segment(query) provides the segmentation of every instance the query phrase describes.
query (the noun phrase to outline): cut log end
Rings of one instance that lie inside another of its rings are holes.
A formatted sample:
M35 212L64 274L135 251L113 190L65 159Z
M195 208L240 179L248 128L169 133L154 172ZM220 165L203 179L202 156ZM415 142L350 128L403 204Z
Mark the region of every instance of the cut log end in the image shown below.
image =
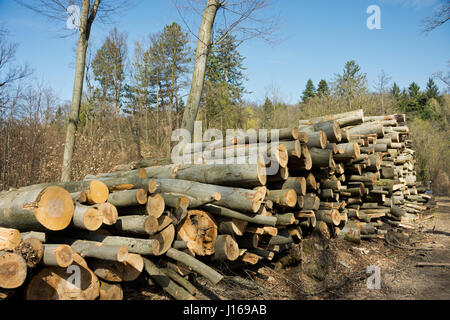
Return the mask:
M46 245L45 250L50 250L54 251L50 254L54 255L54 257L58 266L63 268L67 267L72 264L73 260L74 253L71 247L67 245L60 245L55 248L53 248L49 249ZM44 259L46 258L45 255L48 253L44 253Z
M196 255L203 256L214 254L215 250L214 245L218 235L218 229L214 220L210 214L204 211L196 210L191 210L183 224L178 231L178 237L182 240L192 244L192 250Z
M154 180L156 179L151 179L148 184L148 192L151 194L155 193L157 189L158 186L156 181Z
M18 246L21 240L21 236L19 231L15 229L1 228L0 226L0 252L1 250L5 250L9 251L12 250Z
M257 166L257 174L259 183L263 186L266 185L267 181L266 167L264 163L260 163L260 161L258 161Z
M328 141L325 131L321 130L320 131L320 145L321 149L325 149Z
M99 289L100 285L97 277L88 267L84 259L79 254L74 254L73 263L71 267L79 274L79 281L73 281L73 272L68 272L69 269L57 267L48 267L44 269L32 278L25 291L25 300L95 300L99 295Z
M103 224L108 225L113 225L117 222L118 216L118 212L117 208L113 205L109 203L106 202L98 205L97 208L103 217Z
M118 251L117 254L117 261L120 262L125 262L128 258L130 253L128 251L127 247L123 245L122 245Z
M215 192L213 195L214 200L219 201L221 200L221 193L219 192Z
M171 224L163 230L157 234L149 237L152 240L156 240L158 241L154 241L155 245L153 249L154 254L157 256L163 255L165 253L170 249L175 238L175 227Z
M147 193L145 189L138 189L136 192L136 200L138 204L143 205L147 203Z
M62 188L57 186L51 186L44 189L40 194L36 202L30 206L34 208L34 214L37 220L46 228L53 231L59 231L65 229L71 222L75 207L71 196L69 192Z
M294 189L290 189L286 195L286 205L290 207L295 207L297 203L298 199L297 198L297 194Z
M104 220L104 216L103 216L101 211L95 208L88 208L86 212L83 217L83 223L86 229L90 231L95 231L99 229L102 225Z
M159 226L158 219L154 217L148 217L145 221L144 225L144 229L147 234L151 235L155 234L158 230Z
M153 195L148 197L147 206L146 205L147 211L147 213L151 216L158 218L164 213L165 206L165 202L163 197L159 194L155 194Z
M278 162L281 167L287 167L289 155L285 146L286 145L281 144L279 144L275 151L275 155Z
M239 256L239 248L237 243L235 239L230 235L220 235L217 239L215 245L215 250L214 259L220 259L224 260L233 261L237 260Z
M103 181L94 180L90 182L89 188L87 194L87 202L91 204L98 204L106 202L108 198L109 192L109 190L105 183L101 182Z
M299 138L300 131L299 130L296 126L295 128L293 128L291 132L292 132L292 137L294 140L298 140Z
M7 289L14 289L20 287L24 282L26 278L27 274L27 266L26 262L21 255L15 253L9 252L0 253L0 288Z
M256 213L259 211L264 200L267 192L267 188L263 186L264 187L258 187L254 189L257 191L252 198L252 210L255 214Z

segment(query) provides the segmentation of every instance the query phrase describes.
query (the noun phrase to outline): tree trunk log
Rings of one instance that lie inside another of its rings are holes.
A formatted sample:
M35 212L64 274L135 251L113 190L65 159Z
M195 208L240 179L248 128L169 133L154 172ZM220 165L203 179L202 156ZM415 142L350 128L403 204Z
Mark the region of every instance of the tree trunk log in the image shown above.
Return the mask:
M277 221L277 226L284 226L293 224L295 221L295 215L292 213L288 213L284 214L280 214L276 215Z
M185 221L178 231L178 236L181 240L197 244L193 249L194 254L202 256L215 254L215 245L218 235L218 228L213 218L208 212L196 210L188 211L188 215Z
M308 141L305 145L309 148L314 148L312 147L323 149L325 149L327 142L327 137L325 132L321 130L316 132L312 131L305 130L305 128L299 130L305 132L308 136Z
M215 250L213 258L215 260L219 260L234 261L238 259L239 255L239 247L236 241L232 236L228 235L219 235L216 240L214 246Z
M338 210L334 209L330 209L332 210L319 210L316 212L316 216L317 220L320 220L332 225L337 226L339 225L341 221L341 217Z
M86 193L87 203L92 204L98 204L106 202L108 198L109 192L108 187L103 182L96 180L94 180L90 182L89 187L90 188L85 191Z
M330 150L326 150L315 148L311 148L310 151L311 156L312 160L312 167L315 168L322 167L326 167L328 168L333 166L332 163L332 158L333 160L332 154Z
M267 188L263 187L259 187L254 190L240 189L199 183L190 181L178 180L159 179L157 182L159 184L158 189L162 192L172 192L186 194L193 197L204 197L210 195L215 195L215 199L219 198L214 204L236 210L239 210L256 213L260 208L265 196Z
M251 249L252 248L257 248L259 243L260 238L258 234L254 233L245 233L243 236L239 237L237 237L237 241L239 246L239 248Z
M106 281L115 283L122 282L131 282L136 280L141 274L144 267L144 261L142 257L138 254L133 254L129 253L125 258L123 262L99 259L90 259L89 264L94 272L96 276Z
M14 289L20 287L25 281L27 274L27 265L25 261L22 256L16 253L0 251L0 289Z
M266 183L266 169L264 165L258 162L254 164L231 164L191 165L182 165L178 166L174 169L175 179L193 181L208 184L239 187L243 188L247 187L251 188L259 186L264 186Z
M128 249L124 246L116 246L106 245L100 242L89 241L83 240L77 240L73 242L72 241L71 246L72 250L77 253L84 258L93 258L112 261L122 262L126 261L128 254Z
M127 216L119 217L116 223L112 227L113 229L121 234L131 234L147 236L148 235L153 235L158 232L159 224L158 219L151 216L142 216L137 215L133 216Z
M103 203L92 206L97 209L103 217L103 224L108 225L108 226L113 225L117 222L118 216L118 211L116 207L110 203L106 202L107 203Z
M24 259L28 267L32 268L36 266L42 260L44 252L44 247L42 243L39 239L29 238L24 240L15 248L14 252L20 254Z
M286 181L281 185L281 189L293 189L297 194L298 195L302 195L302 196L306 195L306 191L307 187L306 179L303 177L290 177L286 179Z
M74 252L70 246L62 244L45 244L44 247L43 259L42 260L44 265L65 268L72 264L74 257Z
M170 278L181 286L188 292L192 295L195 295L197 292L197 288L190 283L189 281L184 278L178 273L168 268L162 268L164 269L159 269L163 272Z
M375 123L363 123L363 124L352 127L347 130L347 134L350 136L354 136L372 134L378 134L376 135L380 138L384 138L384 129L383 125Z
M150 196L149 196L147 201L146 210L148 214L149 215L155 218L159 218L164 212L165 208L165 203L164 199L161 194L155 194Z
M175 238L175 227L171 224L163 230L154 235L150 236L150 240L154 240L158 241L159 245L159 249L155 255L159 256L164 254L171 247L173 242Z
M96 233L80 231L74 231L70 233L70 234L79 239L101 242L105 245L118 246L124 245L130 253L145 255L156 255L160 250L159 242L157 240L147 239L132 238L126 237L112 236Z
M266 199L270 200L279 205L283 206L294 207L297 203L297 195L294 189L283 189L281 190L270 190L270 194L269 192L267 196L266 194Z
M0 197L0 225L6 228L29 229L43 229L43 227L50 230L57 231L65 229L70 223L73 215L74 209L73 201L69 193L61 187L53 186L40 189L34 189L26 191L19 190L8 192Z
M217 206L213 205L204 205L202 209L216 216L231 218L242 220L251 223L269 226L276 226L277 217L266 216L258 214L249 215L238 212L230 209Z
M17 247L20 244L21 240L21 236L19 231L15 229L4 228L0 227L0 251L10 251Z
M165 291L170 295L177 300L196 300L193 296L183 288L179 286L167 276L165 272L157 267L156 265L149 260L144 259L144 266L146 271L154 281L160 285L163 289Z
M213 269L196 259L192 257L185 253L184 253L172 248L167 251L166 255L170 258L180 262L186 265L203 276L207 279L213 284L216 285L223 279L222 275Z
M139 205L143 205L147 203L147 192L143 189L134 189L130 190L118 191L112 193L108 195L107 201L116 207L125 207Z
M242 236L244 233L248 223L249 222L237 219L224 219L220 217L216 217L216 219L218 226L218 233L221 234L233 235Z
M21 237L22 241L28 239L32 238L37 239L43 243L47 242L46 241L46 234L42 232L39 232L32 231L28 232L23 232L21 233Z
M92 231L96 231L102 226L104 218L101 212L97 209L93 207L85 206L80 204L76 204L73 216L72 225L80 229Z
M305 210L318 210L320 206L320 199L317 195L312 193L309 193L305 195L304 199L304 203L302 209Z
M32 278L25 291L25 300L95 300L99 295L100 284L97 277L88 267L84 259L75 252L73 259L72 269L57 267L49 267L45 268ZM81 281L76 281L79 275Z
M299 120L300 124L314 124L319 123L325 121L334 120L338 121L341 127L352 125L356 125L364 122L364 113L362 109L357 110L338 114L327 115L306 120Z

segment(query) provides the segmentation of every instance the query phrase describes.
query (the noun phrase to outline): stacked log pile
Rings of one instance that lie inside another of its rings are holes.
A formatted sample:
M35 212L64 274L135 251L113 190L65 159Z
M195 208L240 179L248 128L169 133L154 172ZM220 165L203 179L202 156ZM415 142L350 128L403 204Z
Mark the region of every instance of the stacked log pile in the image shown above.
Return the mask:
M266 136L264 131L256 132L256 140L243 135L222 141L204 142L183 146L183 159L195 162L159 165L160 161L148 160L132 165L119 166L111 173L86 176L83 181L35 185L0 193L0 300L23 286L25 299L92 299L111 300L123 298L122 283L140 280L145 273L175 299L195 299L198 290L185 277L188 272L196 272L216 285L224 276L211 267L215 261L225 261L233 267L273 260L282 253L300 244L302 239L315 231L326 237L333 236L355 242L365 239L382 238L389 228L414 228L414 220L427 208L428 196L423 188L417 187L414 166L414 153L404 115L365 117L361 109L356 111L300 121L298 128L281 129Z

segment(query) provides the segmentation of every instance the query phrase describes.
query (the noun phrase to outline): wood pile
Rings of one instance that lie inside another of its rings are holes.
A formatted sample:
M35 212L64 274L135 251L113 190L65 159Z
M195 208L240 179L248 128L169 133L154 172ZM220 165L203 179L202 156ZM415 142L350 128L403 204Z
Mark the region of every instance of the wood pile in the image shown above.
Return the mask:
M119 166L111 173L86 176L83 181L35 185L0 193L0 299L7 297L23 286L25 299L121 300L123 296L122 283L137 281L145 273L175 299L196 299L197 289L185 278L192 270L216 285L224 276L211 267L214 261L224 261L235 267L273 261L282 253L300 244L302 239L313 232L359 243L363 239L382 238L390 228L415 228L414 223L420 213L427 209L430 198L423 188L417 187L414 166L414 153L404 115L365 117L361 109L352 112L299 121L299 127L282 129L265 137L258 132L256 140L245 137L233 137L224 141L204 142L185 146L183 160L194 160L200 164L163 164L158 160L147 160L136 164ZM218 159L226 159L220 165Z

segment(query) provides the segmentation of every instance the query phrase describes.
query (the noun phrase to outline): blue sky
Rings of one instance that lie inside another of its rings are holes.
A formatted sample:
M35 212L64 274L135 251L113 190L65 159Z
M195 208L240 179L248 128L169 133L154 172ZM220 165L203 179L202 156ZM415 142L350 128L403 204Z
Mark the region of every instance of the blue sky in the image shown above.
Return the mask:
M275 13L280 19L279 28L275 36L281 40L276 44L269 44L256 38L241 45L240 51L246 58L244 63L247 77L246 87L251 93L245 98L262 103L266 95L275 90L282 99L290 104L298 102L306 82L310 77L316 85L321 79L332 80L335 74L342 71L346 61L354 59L368 76L369 85L373 90L379 71L384 70L402 89L415 80L422 88L434 72L447 71L450 58L450 22L428 34L421 33L421 21L432 14L440 0L315 0L273 0L273 7L264 14L269 15ZM11 31L10 40L19 44L16 60L21 63L27 62L33 67L35 79L53 88L54 92L63 100L70 100L73 84L76 36L65 38L58 37L65 26L64 22L48 20L20 6L14 0L0 0L0 22ZM186 27L170 0L135 0L136 6L114 18L114 25L94 24L92 35L94 47L99 46L111 28L116 25L121 32L127 32L131 57L134 42L162 29L164 25L175 21ZM365 24L370 15L365 12L370 5L378 5L381 10L381 30L369 30ZM200 18L190 14L186 20L196 34ZM196 41L192 36L192 47Z

